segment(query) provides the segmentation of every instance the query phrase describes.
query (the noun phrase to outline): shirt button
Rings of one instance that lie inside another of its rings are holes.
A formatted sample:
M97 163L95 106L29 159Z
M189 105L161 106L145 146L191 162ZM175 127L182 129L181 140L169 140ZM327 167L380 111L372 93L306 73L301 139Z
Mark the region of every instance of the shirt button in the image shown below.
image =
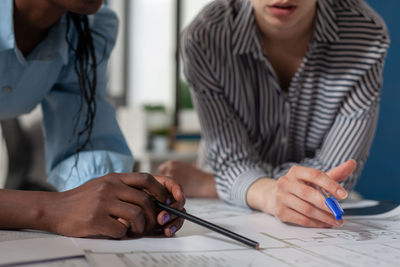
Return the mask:
M11 92L11 87L9 86L4 86L3 88L3 92L7 93Z
M290 104L287 102L285 102L285 109L288 109L286 110L290 109Z
M284 144L288 143L287 142L287 138L286 137L282 137L281 139L281 143Z

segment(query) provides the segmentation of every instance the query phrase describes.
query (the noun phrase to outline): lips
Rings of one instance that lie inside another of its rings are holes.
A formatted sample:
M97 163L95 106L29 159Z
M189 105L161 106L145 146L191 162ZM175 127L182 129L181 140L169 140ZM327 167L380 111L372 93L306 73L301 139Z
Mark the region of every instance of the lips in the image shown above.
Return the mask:
M297 6L290 3L275 3L275 4L268 6L272 14L277 17L286 17L291 15L297 8Z

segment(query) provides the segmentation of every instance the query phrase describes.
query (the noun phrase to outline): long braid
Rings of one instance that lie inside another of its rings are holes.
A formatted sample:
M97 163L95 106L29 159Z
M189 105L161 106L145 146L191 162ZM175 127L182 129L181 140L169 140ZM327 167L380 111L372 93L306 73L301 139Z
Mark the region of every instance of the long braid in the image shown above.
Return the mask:
M97 64L95 50L91 31L89 25L87 16L69 12L67 15L67 28L66 39L70 48L75 52L74 67L78 77L81 96L79 111L75 120L73 132L73 137L77 132L77 145L75 151L76 155L83 150L89 143L93 128L93 125L96 113L96 102L97 72ZM78 33L78 41L75 49L69 37L68 39L71 21ZM84 106L84 102L86 103L87 113L83 129L78 130L80 119ZM83 136L86 136L85 141L79 146L80 141Z

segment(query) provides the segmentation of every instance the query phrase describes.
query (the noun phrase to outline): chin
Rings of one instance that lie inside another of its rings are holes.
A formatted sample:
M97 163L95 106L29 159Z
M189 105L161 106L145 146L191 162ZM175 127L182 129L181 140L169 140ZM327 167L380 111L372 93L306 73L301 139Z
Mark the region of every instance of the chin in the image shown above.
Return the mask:
M296 25L297 24L295 20L291 19L277 19L276 18L269 20L269 22L268 23L275 28L281 30L290 29Z
M103 0L82 0L76 7L71 10L72 12L85 15L88 15L96 13L100 8L103 3Z

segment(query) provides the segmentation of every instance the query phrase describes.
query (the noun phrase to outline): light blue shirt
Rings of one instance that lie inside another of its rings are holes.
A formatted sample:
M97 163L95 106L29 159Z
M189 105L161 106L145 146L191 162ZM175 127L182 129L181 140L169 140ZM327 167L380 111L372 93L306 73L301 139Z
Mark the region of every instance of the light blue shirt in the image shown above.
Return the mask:
M133 165L133 157L118 126L113 108L106 100L107 79L106 70L108 60L116 39L118 27L118 20L115 14L106 7L102 7L95 15L89 16L90 26L93 32L94 43L98 65L98 74L96 99L97 105L97 111L90 143L76 158L75 150L77 146L77 136L73 136L74 122L79 110L80 92L77 75L74 69L74 54L69 47L66 41L66 17L64 16L51 28L44 40L25 58L15 43L13 23L13 0L0 0L0 119L11 118L32 111L39 103L42 107L45 136L46 169L48 173L48 181L61 191L72 189L94 178L99 177L111 172L131 172ZM77 34L72 23L69 35L75 45L77 40ZM81 115L79 128L81 130L86 116L85 110ZM84 141L86 137L82 137L80 141Z

